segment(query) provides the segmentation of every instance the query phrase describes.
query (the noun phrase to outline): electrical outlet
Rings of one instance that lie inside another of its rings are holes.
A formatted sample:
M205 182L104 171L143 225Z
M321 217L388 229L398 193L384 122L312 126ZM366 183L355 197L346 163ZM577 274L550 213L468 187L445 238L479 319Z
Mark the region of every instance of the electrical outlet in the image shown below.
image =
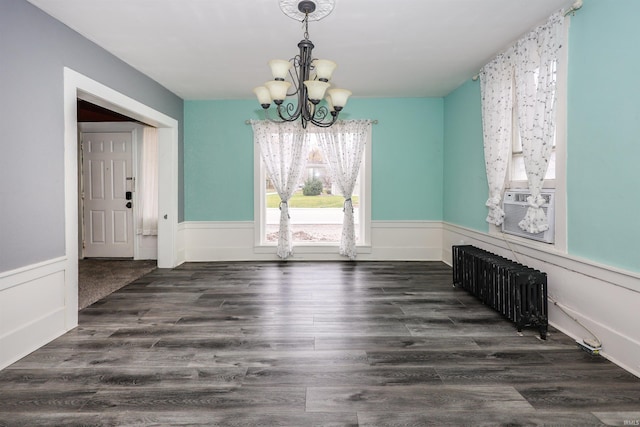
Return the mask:
M577 344L579 348L588 353L595 356L600 354L601 347L599 346L595 347L588 344L583 341L576 341Z
M601 346L601 345L598 340L592 339L587 338L583 340L584 343L589 346L595 348L600 348Z

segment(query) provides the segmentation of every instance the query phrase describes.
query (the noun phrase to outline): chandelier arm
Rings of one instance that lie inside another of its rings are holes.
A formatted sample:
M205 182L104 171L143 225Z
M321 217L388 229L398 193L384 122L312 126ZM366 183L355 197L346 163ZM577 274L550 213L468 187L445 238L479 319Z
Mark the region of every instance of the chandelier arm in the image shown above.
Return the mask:
M303 107L301 110L301 119L303 127L304 128L306 128L307 122L312 121L315 113L314 112L314 105L307 101L303 102L302 100L299 100L299 102L302 102Z
M271 110L269 109L265 109L264 111L265 115L265 119L273 123L283 123L283 121L281 120L277 120L272 118L269 112Z
M312 111L311 118L314 123L317 122L324 122L326 117L329 113L327 108L323 106L319 106L321 107L316 108Z
M333 111L330 112L331 117L331 121L324 121L328 113L328 109L323 106L318 109L321 114L316 117L316 115L309 121L319 127L329 127L333 125L337 121L339 112Z
M296 57L292 58L289 60L293 65L289 70L289 75L293 84L292 85L295 90L291 93L287 93L287 96L294 96L298 93L299 89L299 81L300 83L298 68L299 70L299 57L297 54Z
M332 120L331 122L316 122L312 121L311 123L318 127L325 128L330 127L334 124L336 120Z
M300 115L299 108L296 108L293 103L287 102L289 103L277 105L277 111L279 118L283 121L295 121Z

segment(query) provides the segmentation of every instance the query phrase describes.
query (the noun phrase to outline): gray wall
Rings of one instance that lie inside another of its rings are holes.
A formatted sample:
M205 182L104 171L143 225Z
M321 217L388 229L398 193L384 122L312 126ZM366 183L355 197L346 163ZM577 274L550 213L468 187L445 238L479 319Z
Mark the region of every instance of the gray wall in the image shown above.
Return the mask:
M0 0L0 272L6 271L65 255L64 204L64 126L63 103L63 67L68 67L159 111L179 121L180 164L182 166L183 100L160 85L142 74L24 0ZM179 195L179 218L183 217L183 191Z

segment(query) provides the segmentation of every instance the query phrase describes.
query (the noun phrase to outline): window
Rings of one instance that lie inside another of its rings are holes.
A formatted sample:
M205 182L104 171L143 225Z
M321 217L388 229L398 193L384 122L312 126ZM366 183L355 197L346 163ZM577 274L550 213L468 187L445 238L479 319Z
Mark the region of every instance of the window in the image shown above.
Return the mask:
M507 187L512 188L527 188L528 184L520 135L518 127L514 125L513 130L513 137L511 154L511 158L509 166L508 183ZM556 168L556 138L554 134L553 142L553 146L546 175L545 174L544 188L555 188ZM517 121L516 117L513 121Z
M491 226L491 231L497 233L507 220L500 208L506 188L525 189L541 194L547 189L554 189L554 212L550 218L553 224L539 214L546 208L540 204L545 197L538 197L526 202L526 213L515 219L511 216L510 221L526 233L535 234L548 231L554 235L554 247L558 250L566 250L566 217L565 178L566 140L567 28L563 12L558 10L546 23L527 34L512 47L485 66L481 72L481 83L485 155L489 188L489 197L486 203L490 210L486 220ZM530 135L532 140L543 138L550 145L523 145L521 136ZM531 162L531 176L527 177L525 169L525 155ZM549 107L555 96L555 110ZM518 118L519 112L523 121L521 129Z
M315 132L322 132L322 129L308 131L309 144L306 169L298 185L298 189L289 202L289 208L294 246L338 246L341 236L344 198L332 181L325 157L319 145ZM261 159L258 145L254 143L254 155L255 187L254 207L256 222L255 242L257 246L266 246L277 245L278 239L280 212L279 207L280 199L267 177L265 165ZM364 149L357 182L352 198L354 213L356 240L359 246L369 246L370 212L370 136ZM305 186L307 190L312 188L321 189L318 195L305 195Z
M511 157L509 165L508 182L506 187L513 188L527 188L528 184L525 166L525 161L523 152L522 143L518 121L517 103L514 95L513 110L513 124ZM549 160L548 168L545 175L543 188L555 188L556 168L556 139L557 132L555 132L553 138L551 154ZM558 94L564 89L558 81L557 74L557 60L554 65L554 69L553 80L556 81L556 91ZM558 108L556 108L557 123L560 116L558 112ZM535 77L537 81L539 71L536 69Z

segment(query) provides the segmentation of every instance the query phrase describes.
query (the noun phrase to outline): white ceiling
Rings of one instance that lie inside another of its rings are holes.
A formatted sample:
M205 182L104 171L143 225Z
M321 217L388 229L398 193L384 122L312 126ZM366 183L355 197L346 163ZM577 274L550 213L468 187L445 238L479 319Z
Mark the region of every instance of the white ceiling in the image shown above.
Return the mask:
M33 4L186 100L209 99L248 99L253 97L252 89L271 79L267 61L274 58L289 59L298 52L297 44L303 37L302 24L284 15L277 0L28 0ZM355 97L438 97L446 95L472 76L495 55L557 10L572 5L572 0L336 0L335 10L324 19L309 24L310 39L315 43L314 57L331 59L339 63L333 79L334 85L352 90Z

